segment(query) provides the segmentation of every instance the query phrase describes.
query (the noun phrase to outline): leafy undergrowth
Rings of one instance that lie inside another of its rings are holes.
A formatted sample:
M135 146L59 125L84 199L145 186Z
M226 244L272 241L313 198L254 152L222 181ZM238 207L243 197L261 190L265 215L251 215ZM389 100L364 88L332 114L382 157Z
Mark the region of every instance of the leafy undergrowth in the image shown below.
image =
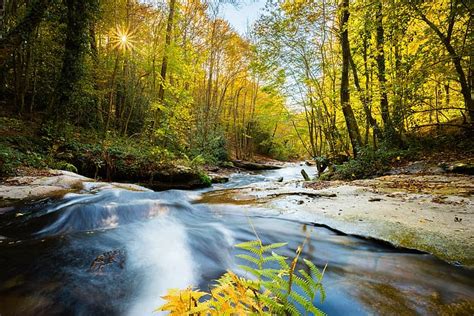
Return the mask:
M156 172L164 170L170 170L170 178L175 177L173 171L179 171L182 176L195 177L197 181L207 184L211 181L202 170L202 165L207 162L198 156L192 159L178 151L172 151L163 147L150 145L149 141L131 137L122 137L110 134L102 135L95 131L76 128L69 126L59 134L51 124L4 117L0 117L0 177L29 174L31 170L48 168L65 170L75 172L90 177L110 180L145 181L152 180ZM177 165L185 169L177 170Z
M417 156L413 150L390 150L384 149L374 150L370 148L364 148L360 150L357 159L351 159L343 164L334 167L334 172L325 174L322 175L321 180L326 180L329 178L332 180L349 180L360 179L383 175L384 174L396 165L401 165L402 162L410 160Z
M395 148L388 146L382 145L376 150L370 147L364 147L358 151L358 157L339 165L335 165L332 170L321 175L320 180L349 180L370 178L383 175L393 169L402 168L411 162L416 161L424 161L426 165L437 166L461 161L471 163L474 161L474 139L469 132L455 133L431 134L421 136L412 135L406 139L404 148Z
M283 247L287 243L277 243L264 246L260 240L235 245L246 252L237 256L247 262L239 267L250 274L250 278L241 277L230 271L218 279L214 287L208 292L194 290L190 287L182 290L172 289L163 297L166 302L155 311L168 311L172 315L300 315L302 311L314 315L325 315L322 311L316 307L314 303L318 295L321 302L325 299L325 293L322 283L325 268L322 272L310 261L303 259L304 265L299 262L302 247L298 248L295 258L290 261L286 257L276 254L274 250ZM297 265L302 268L297 270Z

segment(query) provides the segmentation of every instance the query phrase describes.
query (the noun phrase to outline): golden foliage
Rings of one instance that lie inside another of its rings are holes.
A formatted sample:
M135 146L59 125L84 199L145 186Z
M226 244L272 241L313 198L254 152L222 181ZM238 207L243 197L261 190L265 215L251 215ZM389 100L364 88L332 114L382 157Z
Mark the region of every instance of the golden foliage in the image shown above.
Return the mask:
M287 245L282 243L264 246L259 240L240 244L235 246L250 253L238 255L249 264L240 267L251 273L254 278L240 277L233 272L229 271L219 278L216 284L209 293L194 290L190 287L183 290L171 289L163 298L167 302L155 311L168 311L172 315L266 315L283 314L298 315L301 308L315 315L325 314L313 305L317 293L321 294L321 301L324 300L325 294L321 282L323 275L311 262L304 260L306 268L295 272L302 249L300 246L296 255L289 266L286 258L273 252L274 249ZM268 263L272 263L272 267L265 267ZM280 268L275 268L276 264Z

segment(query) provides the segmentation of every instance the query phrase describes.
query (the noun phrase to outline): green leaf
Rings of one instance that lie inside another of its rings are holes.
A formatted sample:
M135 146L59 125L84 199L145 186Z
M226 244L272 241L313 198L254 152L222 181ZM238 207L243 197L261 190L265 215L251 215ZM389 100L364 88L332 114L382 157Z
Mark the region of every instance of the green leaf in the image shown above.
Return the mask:
M254 257L250 255L244 254L239 254L235 256L242 259L243 259L252 263L253 263L258 266L260 264L260 260L259 259Z
M255 240L257 241L251 241L242 243L235 245L235 247L247 250L252 249L253 249L257 246L261 246L261 241Z
M274 249L281 248L287 245L289 243L272 243L274 244L267 245L262 247L263 252L267 252Z

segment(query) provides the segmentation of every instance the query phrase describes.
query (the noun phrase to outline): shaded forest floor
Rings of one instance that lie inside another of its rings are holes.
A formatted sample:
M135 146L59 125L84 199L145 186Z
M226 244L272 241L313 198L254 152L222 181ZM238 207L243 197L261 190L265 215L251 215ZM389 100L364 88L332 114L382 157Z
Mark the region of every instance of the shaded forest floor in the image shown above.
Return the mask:
M368 148L363 148L356 159L351 159L341 165L337 165L331 170L322 175L321 180L350 180L363 179L396 174L436 174L449 173L474 174L474 137L472 131L446 127L427 130L423 133L407 135L404 140L403 148L393 148L381 146L376 150Z
M172 152L163 148L152 146L146 141L142 141L134 137L121 137L114 135L103 135L93 130L70 128L60 134L50 125L41 123L39 118L27 119L21 119L0 115L0 178L12 176L40 176L48 174L47 169L58 169L74 172L92 178L110 181L144 183L157 190L173 188L188 189L209 186L211 181L202 168L200 162L192 161L183 157L178 157Z

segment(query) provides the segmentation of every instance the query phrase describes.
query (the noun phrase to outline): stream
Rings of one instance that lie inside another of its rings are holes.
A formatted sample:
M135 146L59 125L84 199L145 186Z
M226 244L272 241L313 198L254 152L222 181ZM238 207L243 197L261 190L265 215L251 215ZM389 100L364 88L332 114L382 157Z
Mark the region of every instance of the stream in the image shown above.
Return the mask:
M252 224L264 243L288 242L288 246L281 249L280 254L294 258L295 250L309 234L302 256L312 261L321 269L328 264L323 282L328 298L317 306L330 315L411 315L424 314L471 315L474 307L474 271L450 265L428 254L393 247L376 241L342 234L303 220L295 220L278 211L251 206L200 203L199 198L206 190L192 191L137 192L116 189L67 195L59 200L46 200L22 206L0 216L0 315L154 315L153 311L163 302L160 297L170 288L184 288L192 284L207 291L212 281L228 270L240 272L234 244L255 239ZM211 190L237 187L260 181L275 181L281 176L285 180L300 179L301 165L293 164L279 170L266 171L256 175L234 174L229 183L217 185ZM115 250L119 259L101 270L94 270L90 265L99 255ZM313 169L306 167L312 174Z

